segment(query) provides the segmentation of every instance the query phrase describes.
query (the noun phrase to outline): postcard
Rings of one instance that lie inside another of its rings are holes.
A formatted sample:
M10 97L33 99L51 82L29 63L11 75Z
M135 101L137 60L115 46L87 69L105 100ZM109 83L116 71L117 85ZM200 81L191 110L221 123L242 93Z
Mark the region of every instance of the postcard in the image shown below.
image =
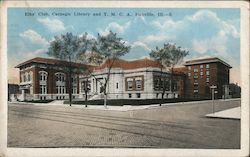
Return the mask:
M4 128L1 132L1 156L181 156L249 156L249 3L242 1L237 2L191 1L39 1L3 1L1 12L1 106L1 124Z

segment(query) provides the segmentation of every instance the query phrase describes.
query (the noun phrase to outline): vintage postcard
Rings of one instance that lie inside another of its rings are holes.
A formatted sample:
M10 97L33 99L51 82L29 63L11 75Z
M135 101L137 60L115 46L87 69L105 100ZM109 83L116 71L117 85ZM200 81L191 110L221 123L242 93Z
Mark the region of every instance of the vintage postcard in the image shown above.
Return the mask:
M217 2L207 1L186 2L180 1L68 1L3 1L1 8L1 118L1 125L4 129L1 133L1 156L8 156L248 156L249 152L249 3L244 1L232 2L221 1Z

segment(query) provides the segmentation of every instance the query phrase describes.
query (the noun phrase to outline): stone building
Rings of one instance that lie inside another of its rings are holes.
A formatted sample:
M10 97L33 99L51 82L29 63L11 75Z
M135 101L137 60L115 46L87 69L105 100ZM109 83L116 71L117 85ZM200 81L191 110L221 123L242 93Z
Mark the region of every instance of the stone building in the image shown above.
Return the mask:
M100 99L104 96L101 89L104 82L107 77L108 68L112 63L112 67L109 82L107 86L108 99L154 99L161 98L162 90L160 83L161 83L160 79L166 78L164 80L168 86L165 93L164 98L173 98L182 97L184 92L183 86L184 80L184 75L180 73L179 74L175 73L173 78L173 91L170 91L170 73L165 70L161 72L162 65L154 61L149 59L145 59L130 61L120 60L120 59L113 62L107 61L99 67L95 67L92 72L90 76L83 75L80 78L80 82L86 82L86 79L88 79L90 89L89 94L93 96L89 99Z

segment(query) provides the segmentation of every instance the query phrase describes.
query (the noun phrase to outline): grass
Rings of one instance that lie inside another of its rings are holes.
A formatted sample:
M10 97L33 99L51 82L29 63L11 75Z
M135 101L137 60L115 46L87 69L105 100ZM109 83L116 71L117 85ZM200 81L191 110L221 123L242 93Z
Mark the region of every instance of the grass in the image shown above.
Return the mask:
M162 99L164 100L158 99L111 99L107 100L107 105L112 106L118 106L129 105L133 105L135 106L144 105L159 104L161 101L162 105L164 103L171 103L182 102L193 101L197 101L206 100L204 99L195 99L176 98L172 99ZM90 105L102 105L104 104L104 100L90 100L86 102L82 100L74 100L73 99L72 104L85 105L85 104ZM63 104L69 104L69 101L67 100L63 102L65 103Z
M23 102L36 103L49 103L55 100L31 100L29 101L21 101Z

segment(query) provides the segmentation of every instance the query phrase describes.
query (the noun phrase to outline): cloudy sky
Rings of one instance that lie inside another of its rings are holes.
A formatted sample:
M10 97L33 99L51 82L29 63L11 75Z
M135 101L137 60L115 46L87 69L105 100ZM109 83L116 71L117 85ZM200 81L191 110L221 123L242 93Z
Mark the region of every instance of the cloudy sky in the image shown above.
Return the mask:
M8 11L8 51L8 76L9 82L18 82L18 70L13 67L21 62L38 56L43 57L48 57L46 54L50 41L52 41L54 36L60 35L71 31L73 34L80 35L87 32L90 38L95 38L98 33L105 35L110 30L116 33L131 46L131 50L127 55L122 58L127 59L137 59L147 57L150 51L157 46L162 47L164 43L170 42L187 49L190 53L185 60L206 57L218 57L230 64L233 68L231 70L230 82L236 82L240 84L240 9L213 9L209 8L189 9L148 8L142 9L134 8L124 9L101 8L97 9L93 8L92 9L86 8L54 9L10 8ZM34 16L27 16L27 12L34 13ZM101 13L101 16L93 16L94 13ZM115 16L104 16L104 12L108 15L115 14ZM152 15L154 16L138 16L142 14ZM76 13L82 13L82 16L76 16ZM158 16L158 13L163 13L164 16Z

